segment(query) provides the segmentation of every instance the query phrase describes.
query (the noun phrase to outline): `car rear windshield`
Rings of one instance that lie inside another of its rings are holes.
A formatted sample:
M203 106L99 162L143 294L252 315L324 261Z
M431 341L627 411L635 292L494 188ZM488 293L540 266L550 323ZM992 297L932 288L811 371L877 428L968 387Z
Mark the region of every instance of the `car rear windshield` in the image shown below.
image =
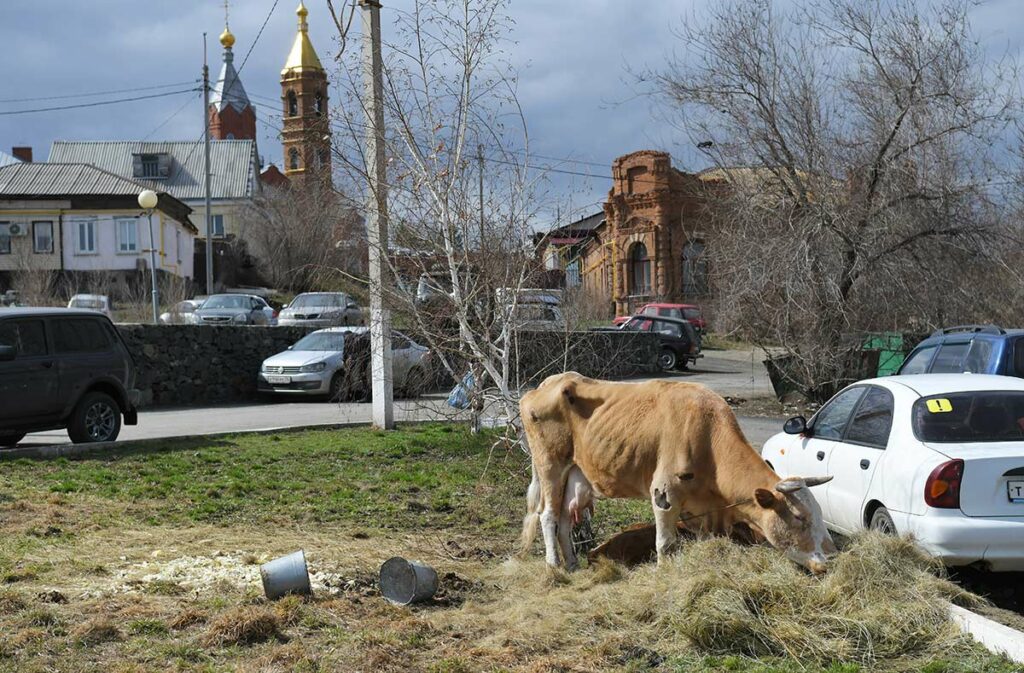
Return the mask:
M290 306L294 308L317 307L339 307L344 308L346 304L344 295L340 294L326 293L322 294L305 294L297 296Z
M926 442L995 442L1024 440L1024 391L978 391L944 394L922 398L915 402L913 409L913 428L917 438Z
M300 351L342 351L344 347L344 333L314 333L308 335L299 341L293 346L293 350Z

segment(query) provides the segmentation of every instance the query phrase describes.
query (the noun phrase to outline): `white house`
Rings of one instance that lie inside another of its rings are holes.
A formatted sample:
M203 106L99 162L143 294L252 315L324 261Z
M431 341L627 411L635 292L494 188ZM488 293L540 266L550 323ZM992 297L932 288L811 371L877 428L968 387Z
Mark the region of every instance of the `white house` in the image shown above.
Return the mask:
M150 217L138 205L137 198L140 192L152 186L122 177L88 164L62 163L16 163L0 167L0 273L7 276L18 271L89 272L113 273L113 279L125 281L150 267L150 247L157 249L157 272L185 279L192 278L194 242L197 230L190 220L191 208L166 192L158 191L158 203Z

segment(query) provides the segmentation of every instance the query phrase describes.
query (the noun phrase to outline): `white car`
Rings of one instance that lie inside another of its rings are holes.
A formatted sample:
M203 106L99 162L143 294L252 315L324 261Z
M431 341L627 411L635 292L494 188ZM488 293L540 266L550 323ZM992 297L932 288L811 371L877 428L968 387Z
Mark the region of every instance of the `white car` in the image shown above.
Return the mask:
M367 335L368 327L334 327L315 331L302 338L287 350L263 361L258 378L258 389L263 392L306 395L327 395L329 400L339 400L343 398L345 349L348 341L353 335ZM422 392L432 376L429 349L416 343L398 331L392 331L392 355L393 387L409 396L415 396Z
M1024 571L1024 379L989 375L961 374L930 374L889 377L862 381L839 392L809 420L798 417L787 420L784 431L765 442L761 455L782 476L833 476L833 480L816 492L827 526L844 534L867 528L895 534L911 534L922 547L950 566L974 565L994 571Z
M75 294L69 301L67 308L73 308L93 310L105 314L112 322L114 319L112 310L113 308L112 303L109 297L105 295L85 294Z

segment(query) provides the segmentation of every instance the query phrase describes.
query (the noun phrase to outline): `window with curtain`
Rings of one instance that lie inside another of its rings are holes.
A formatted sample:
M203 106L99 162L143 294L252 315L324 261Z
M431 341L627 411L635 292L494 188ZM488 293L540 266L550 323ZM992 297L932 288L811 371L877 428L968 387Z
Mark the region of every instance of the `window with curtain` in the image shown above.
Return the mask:
M133 218L116 219L117 245L117 252L124 254L138 252L138 234L137 221Z

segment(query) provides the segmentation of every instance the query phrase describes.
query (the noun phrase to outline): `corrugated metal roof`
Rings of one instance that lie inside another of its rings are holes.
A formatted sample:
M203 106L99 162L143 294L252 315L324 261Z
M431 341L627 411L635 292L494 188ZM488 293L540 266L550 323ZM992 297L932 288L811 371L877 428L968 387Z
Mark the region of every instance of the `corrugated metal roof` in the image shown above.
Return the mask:
M150 142L136 141L55 141L50 149L49 162L90 164L110 172L133 180L133 154L169 154L173 159L170 178L152 181L153 188L163 190L183 201L204 199L203 169L204 165L203 141ZM254 140L213 140L211 144L211 199L233 199L249 197L252 192L254 165Z
M102 195L135 196L148 186L86 164L38 162L33 163L18 162L0 168L0 196L83 196Z

